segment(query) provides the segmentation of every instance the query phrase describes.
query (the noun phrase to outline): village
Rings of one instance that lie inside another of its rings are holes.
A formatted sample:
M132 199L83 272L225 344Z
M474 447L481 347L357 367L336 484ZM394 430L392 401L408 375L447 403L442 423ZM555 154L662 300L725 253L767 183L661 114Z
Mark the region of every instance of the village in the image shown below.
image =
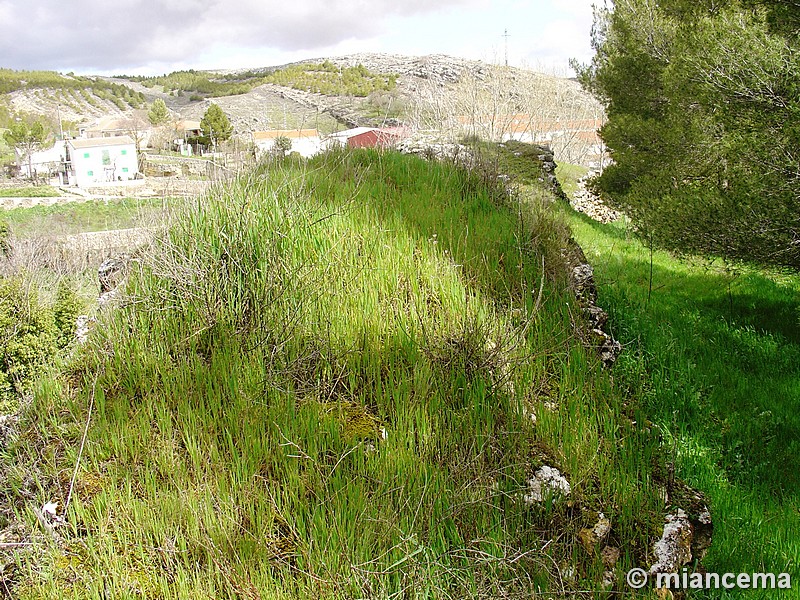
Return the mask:
M253 131L219 148L206 146L197 141L203 135L200 121L176 121L172 127L173 136L166 149L150 147L150 140L164 133L162 128L153 127L131 134L118 121L122 119L103 119L89 127L81 128L78 137L67 137L56 139L51 147L27 154L22 148L16 151L16 177L62 187L84 188L120 184L143 179L147 174L165 176L188 173L188 168L180 170L158 169L157 164L169 164L171 158L179 164L187 159L203 160L241 155L241 147L254 159L279 152L286 155L294 153L306 158L333 147L367 148L372 147L386 148L409 136L409 131L404 128L380 128L358 127L323 136L315 129ZM153 158L152 162L148 167L148 158Z
M385 119L375 126L375 119L359 119L355 122L330 119L323 127L312 127L305 118L296 119L298 126L288 128L284 110L283 128L259 129L242 119L229 119L225 109L210 101L204 119L193 119L167 109L162 103L164 113L158 120L148 119L144 111L110 114L80 122L66 130L63 126L38 144L20 144L14 148L14 163L5 169L0 185L46 184L71 193L94 189L93 196L114 195L113 189L143 186L144 179L169 178L175 181L212 179L224 172L234 172L265 157L295 155L306 158L336 147L388 149L459 142L466 138L505 142L511 140L551 147L557 160L601 170L607 159L598 131L604 122L604 116L573 112L562 115L510 112L495 109L458 115L456 105L445 114L424 120L414 116L404 119ZM206 120L209 112L214 112L221 124Z

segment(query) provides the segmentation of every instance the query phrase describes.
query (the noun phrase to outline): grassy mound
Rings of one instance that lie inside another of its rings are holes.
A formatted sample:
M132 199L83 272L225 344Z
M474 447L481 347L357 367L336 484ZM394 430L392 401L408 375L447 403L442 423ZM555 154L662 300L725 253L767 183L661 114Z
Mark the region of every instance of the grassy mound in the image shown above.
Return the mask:
M169 231L128 282L125 302L98 326L92 339L61 376L42 380L16 437L4 453L5 501L31 532L39 529L30 509L55 501L67 525L58 529L58 544L42 538L20 555L13 581L19 598L395 598L528 597L541 590L560 594L599 589L604 568L597 548L581 545L578 533L604 512L614 525L608 543L622 550L617 590L629 565L645 563L649 543L658 532L662 506L653 477L659 445L573 333L578 314L563 277L567 230L551 216L544 193L513 200L492 186L481 173L394 153L331 153L310 162L265 166L197 203ZM572 484L571 496L530 506L523 501L530 477L544 464L559 468Z

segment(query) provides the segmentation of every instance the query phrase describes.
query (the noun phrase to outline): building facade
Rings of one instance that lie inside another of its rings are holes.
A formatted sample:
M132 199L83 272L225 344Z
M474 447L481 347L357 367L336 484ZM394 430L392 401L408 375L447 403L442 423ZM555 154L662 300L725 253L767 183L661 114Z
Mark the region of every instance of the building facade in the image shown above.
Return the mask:
M71 184L83 187L97 184L124 181L134 179L138 172L138 160L135 143L128 135L115 137L67 140L67 170Z
M267 131L253 132L253 141L259 154L270 153L273 149L275 144L275 140L282 137L287 138L291 141L292 146L288 153L296 152L305 157L309 157L320 152L322 145L321 139L319 133L316 129L297 129L295 130L271 130Z

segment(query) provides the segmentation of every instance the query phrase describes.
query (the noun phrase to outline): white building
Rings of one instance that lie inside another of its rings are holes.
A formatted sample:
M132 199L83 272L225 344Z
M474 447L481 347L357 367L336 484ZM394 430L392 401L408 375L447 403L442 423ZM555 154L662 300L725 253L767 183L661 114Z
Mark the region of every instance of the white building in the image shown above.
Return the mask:
M135 143L129 136L67 140L67 147L70 181L80 187L102 183L132 180L138 172L138 162Z
M287 153L296 152L305 157L309 157L321 151L322 144L320 136L316 129L298 129L296 130L276 130L253 132L253 141L258 150L259 154L271 152L275 144L275 140L281 137L288 138L292 144L292 149Z

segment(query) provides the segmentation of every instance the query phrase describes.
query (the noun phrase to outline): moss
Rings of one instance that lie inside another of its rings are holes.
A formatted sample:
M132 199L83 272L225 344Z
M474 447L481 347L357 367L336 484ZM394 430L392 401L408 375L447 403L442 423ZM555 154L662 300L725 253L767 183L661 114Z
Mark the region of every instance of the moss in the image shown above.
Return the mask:
M326 405L325 411L336 419L340 426L343 435L347 440L370 439L378 439L381 435L381 421L371 413L368 407L353 401L341 401Z

